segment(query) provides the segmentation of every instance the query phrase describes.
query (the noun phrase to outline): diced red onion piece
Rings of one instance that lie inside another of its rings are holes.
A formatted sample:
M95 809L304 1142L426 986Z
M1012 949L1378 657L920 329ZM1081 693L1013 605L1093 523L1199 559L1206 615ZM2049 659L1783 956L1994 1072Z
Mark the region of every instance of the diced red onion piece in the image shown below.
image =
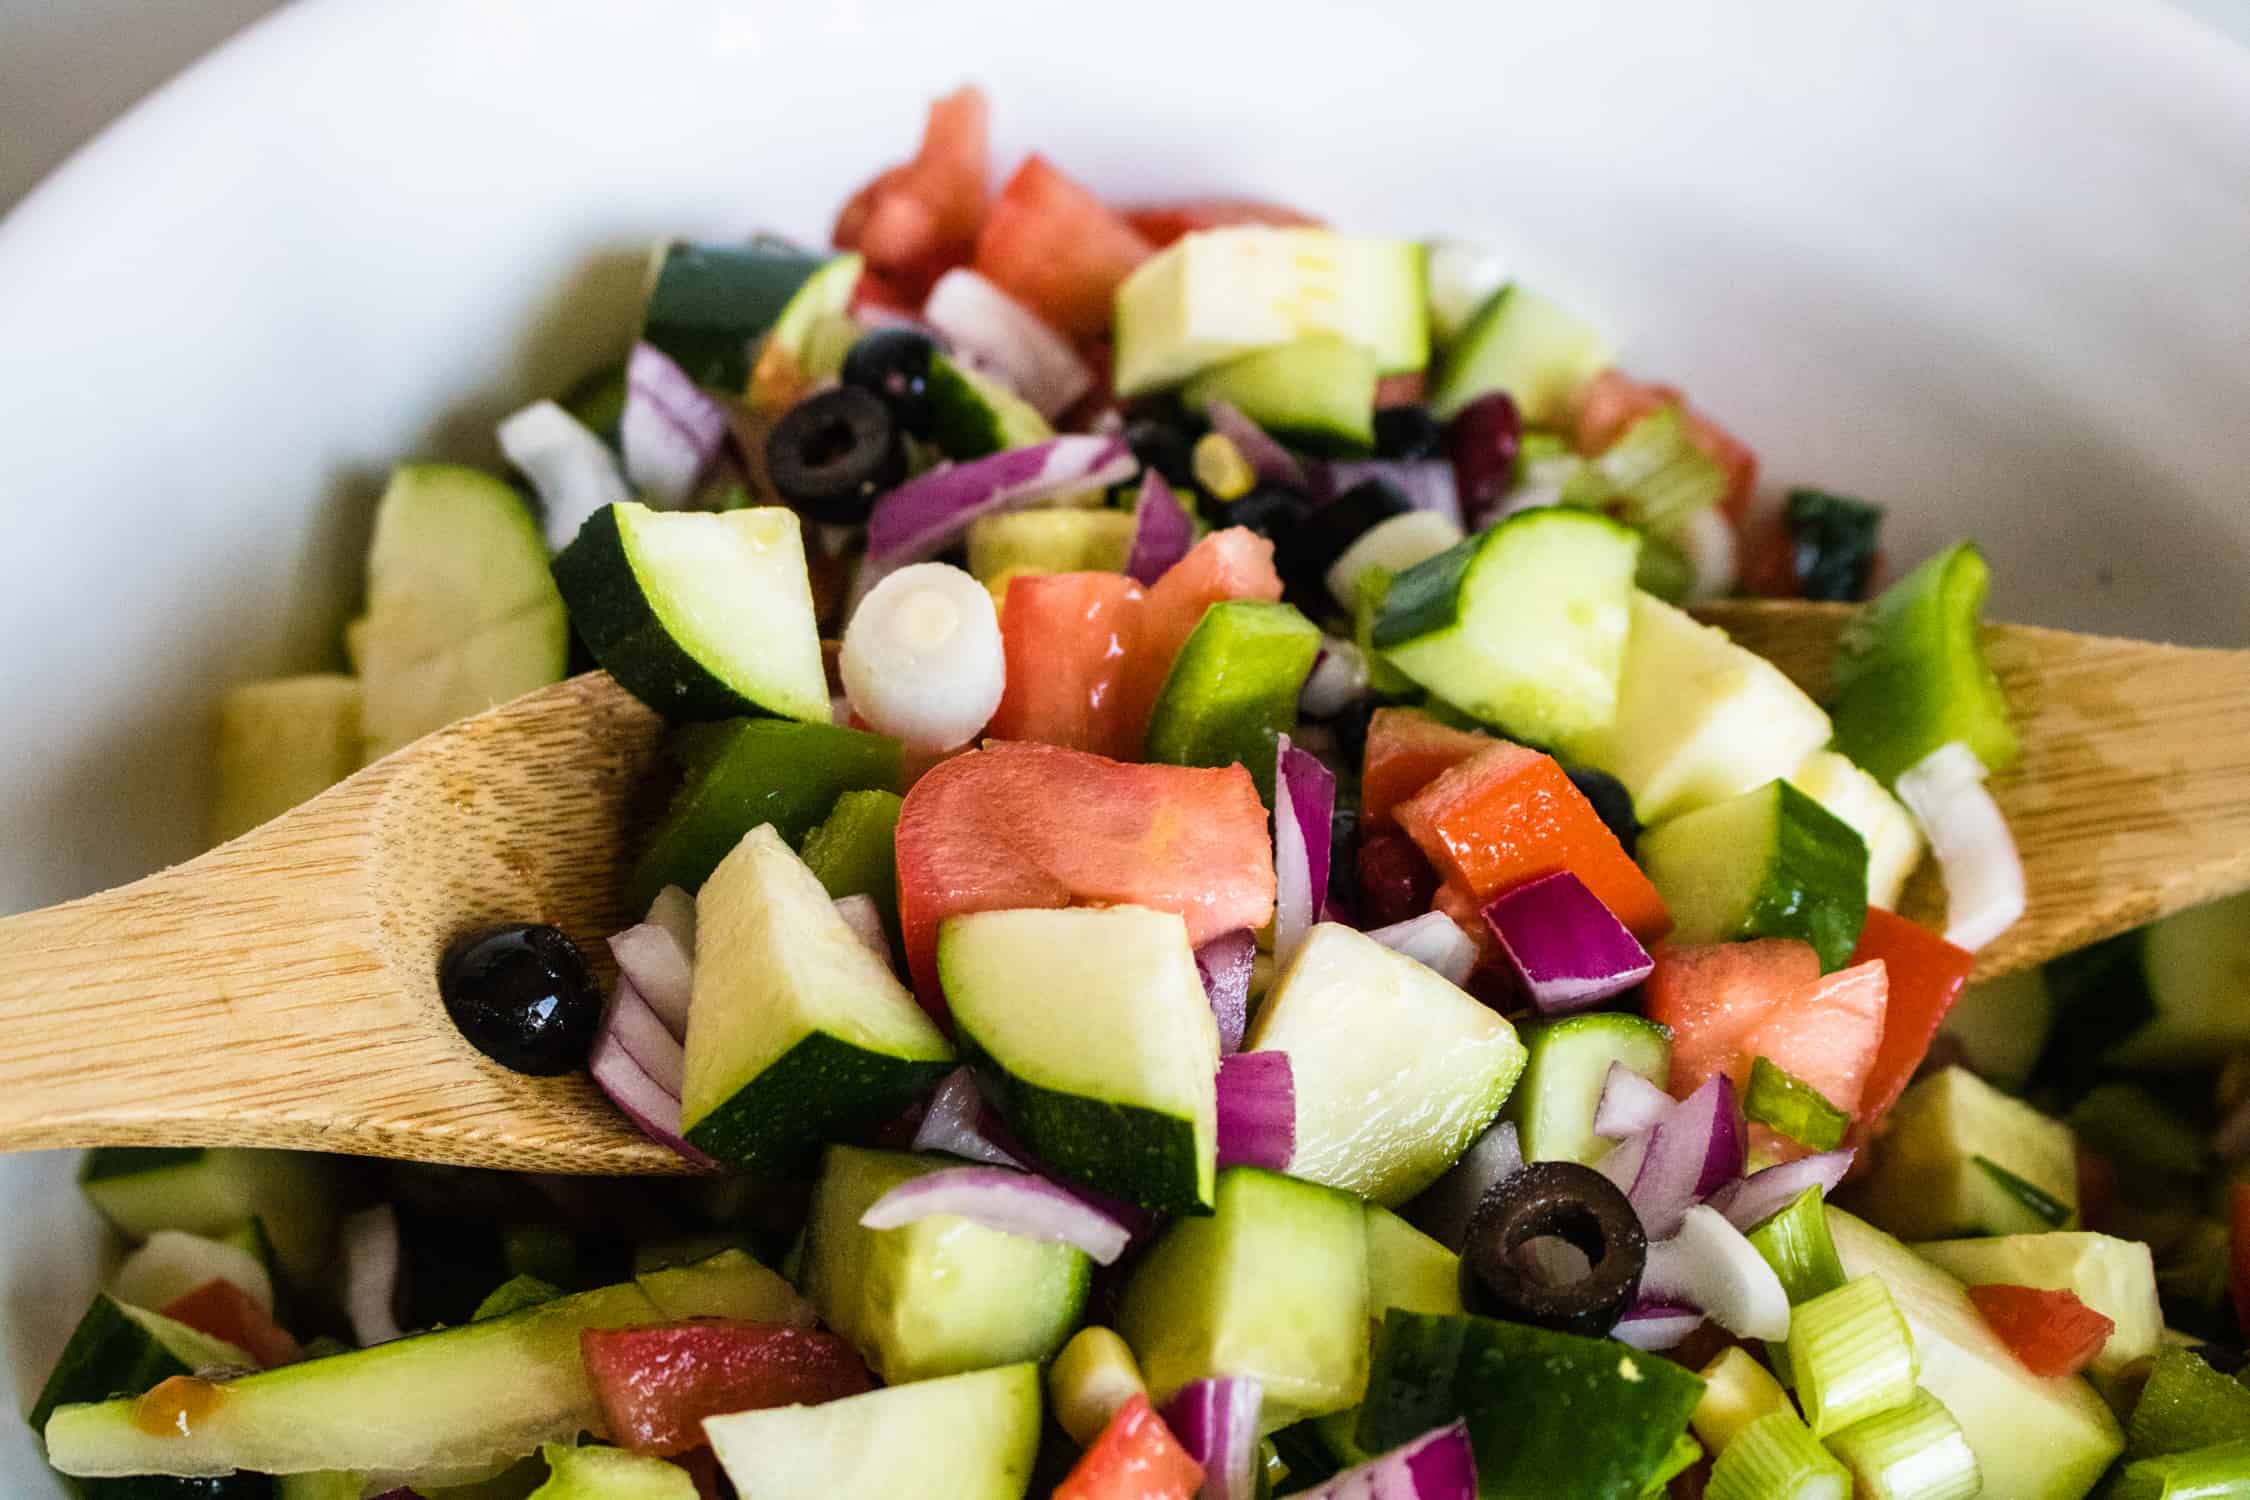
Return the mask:
M1329 873L1336 778L1316 755L1294 747L1285 734L1279 738L1274 794L1275 864L1277 885L1274 954L1277 965L1286 965L1312 926L1321 920Z
M1204 1469L1204 1481L1196 1500L1254 1500L1257 1493L1256 1459L1263 1384L1254 1377L1220 1377L1195 1380L1182 1387L1164 1407L1161 1416L1183 1448Z
M1254 1166L1284 1172L1293 1156L1295 1140L1295 1102L1293 1070L1285 1051L1238 1052L1221 1059L1217 1077L1217 1153L1219 1166Z
M1311 489L1311 477L1304 464L1231 403L1212 400L1205 409L1212 430L1231 442L1259 479L1307 492Z
M1126 1249L1131 1237L1129 1230L1078 1195L1030 1173L985 1166L945 1168L904 1182L879 1198L860 1217L862 1227L878 1230L896 1229L934 1215L955 1215L1000 1233L1077 1247L1102 1266L1112 1264Z
M2020 920L2027 905L2027 889L2019 854L2003 814L1984 784L1987 769L1967 745L1956 740L1940 747L1897 778L1896 791L1922 828L1943 871L1948 899L1946 941L1974 953Z
M1299 710L1311 719L1329 719L1343 713L1366 697L1370 678L1367 659L1355 643L1324 634L1320 651L1300 693Z
M1682 1305L1645 1300L1637 1303L1613 1329L1610 1336L1634 1347L1653 1352L1674 1348L1699 1328L1704 1320L1702 1312Z
M696 907L694 898L680 887L674 885L663 888L652 902L644 920L663 928L671 934L682 952L692 963L696 937Z
M1456 986L1465 986L1479 955L1474 941L1445 913L1432 911L1407 920L1371 930L1366 936L1425 965Z
M1222 1057L1238 1052L1247 1026L1248 994L1256 959L1255 935L1242 928L1210 940L1196 950L1196 962L1217 1022Z
M1738 1228L1710 1206L1698 1204L1686 1211L1677 1234L1650 1243L1641 1285L1643 1298L1698 1308L1722 1327L1743 1338L1777 1340L1788 1334L1790 1309L1787 1294L1770 1265Z
M1641 1163L1626 1191L1651 1241L1673 1235L1689 1208L1741 1174L1746 1150L1746 1134L1730 1078L1717 1073L1641 1135L1620 1144L1597 1168L1610 1176L1610 1161L1642 1141Z
M608 943L621 975L630 982L642 1001L655 1012L676 1041L685 1038L692 987L692 967L689 952L683 949L671 928L645 921L610 937Z
M931 289L923 309L923 320L943 336L958 358L1006 383L1050 420L1062 413L1093 387L1094 375L1065 337L972 269L959 268L946 272Z
M683 1045L626 974L621 974L611 994L601 1025L662 1089L678 1098L684 1086L685 1061Z
M620 420L620 440L626 477L651 504L663 509L685 506L729 435L729 418L725 405L697 386L669 356L645 342L635 345L626 365L627 396Z
M1317 1487L1299 1492L1301 1500L1476 1500L1477 1483L1474 1459L1464 1423L1456 1421L1361 1465L1338 1474Z
M1485 919L1538 1010L1546 1016L1562 1015L1591 1007L1645 980L1654 968L1650 956L1626 928L1574 874L1562 870L1502 892L1483 907Z
M589 1059L589 1070L596 1084L644 1133L699 1167L716 1168L716 1162L683 1139L681 1098L669 1092L638 1063L613 1034L606 1032L598 1035Z
M1380 480L1396 491L1415 510L1441 515L1458 526L1463 520L1462 505L1453 464L1445 459L1422 460L1377 460L1322 463L1312 473L1315 488L1321 498L1333 498L1368 480Z
M544 399L518 411L498 424L497 437L506 460L529 479L542 504L544 533L551 548L558 550L567 545L590 516L609 504L627 502L633 497L613 453L596 435L554 401Z
M1825 1197L1844 1180L1856 1155L1850 1148L1812 1155L1769 1167L1719 1189L1706 1201L1746 1234L1796 1200L1808 1188L1817 1187Z
M1503 1121L1486 1132L1455 1164L1410 1204L1409 1217L1425 1232L1457 1253L1465 1242L1471 1220L1488 1193L1524 1167L1517 1127L1513 1121Z
M344 1219L340 1230L344 1259L344 1303L354 1338L363 1347L389 1342L404 1336L398 1318L404 1258L400 1229L394 1208L386 1202L355 1213Z
M1001 1167L1022 1168L1026 1165L985 1132L982 1122L987 1109L969 1068L963 1067L946 1076L932 1096L912 1142L915 1152L941 1152Z
M1144 473L1134 513L1134 526L1125 572L1142 585L1152 585L1190 550L1196 537L1193 520L1161 474L1151 468Z
M972 522L987 514L1126 479L1138 465L1121 438L1068 435L930 471L905 482L875 503L868 525L866 565L878 576L934 555L964 535ZM875 580L861 584L862 596Z
M1619 1141L1651 1128L1673 1109L1675 1103L1666 1092L1621 1062L1612 1062L1605 1077L1593 1124L1594 1134L1608 1140Z
M865 894L855 894L835 899L834 905L839 915L868 948L887 964L893 961L889 940L878 909L872 897Z

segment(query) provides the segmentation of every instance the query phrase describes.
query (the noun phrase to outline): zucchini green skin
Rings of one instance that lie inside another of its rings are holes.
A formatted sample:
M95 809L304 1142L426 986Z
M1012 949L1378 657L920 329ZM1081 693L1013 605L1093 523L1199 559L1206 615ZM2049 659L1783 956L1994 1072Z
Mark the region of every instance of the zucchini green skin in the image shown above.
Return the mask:
M1793 938L1812 945L1826 973L1844 966L1866 920L1868 855L1865 842L1854 829L1787 781L1774 781L1724 802L1678 817L1647 832L1640 843L1641 860L1677 921L1676 940L1699 943L1759 938Z
M1705 1381L1662 1358L1608 1339L1590 1339L1472 1316L1432 1316L1392 1309L1384 1315L1356 1440L1368 1452L1386 1451L1458 1418L1465 1418L1475 1459L1480 1500L1526 1500L1641 1495L1663 1469L1704 1390Z
M1035 409L1005 389L939 355L932 358L926 387L932 415L931 439L946 457L959 461L990 455L1007 449L1032 445L1054 435L1051 427Z
M645 309L641 338L669 356L699 385L739 392L748 380L752 343L768 330L800 288L829 258L771 244L707 245L681 241L659 246Z
M2004 694L1983 653L1979 623L1989 584L1989 568L1975 544L1962 542L1929 559L1887 589L1853 618L1838 641L1832 674L1834 748L1893 787L1898 776L1945 743L1963 740L1992 771L2007 769L2020 753Z
M1291 605L1237 599L1212 605L1179 651L1149 714L1145 757L1152 762L1184 766L1221 767L1239 763L1249 770L1264 802L1271 806L1279 736L1296 728L1298 697L1320 651L1319 629Z
M826 1033L813 1032L800 1041L685 1133L687 1141L710 1156L744 1170L778 1174L803 1167L821 1143L904 1108L914 1097L933 1088L955 1063L898 1058L856 1046Z
M1525 1066L1501 1116L1517 1123L1527 1160L1561 1160L1591 1164L1612 1145L1593 1133L1594 1116L1611 1064L1621 1064L1660 1088L1668 1087L1672 1041L1667 1027L1636 1015L1599 1012L1523 1028L1521 1035L1528 1052Z
M1464 585L1490 532L1472 535L1433 557L1394 576L1375 616L1371 638L1373 648L1382 651L1457 626L1465 599Z

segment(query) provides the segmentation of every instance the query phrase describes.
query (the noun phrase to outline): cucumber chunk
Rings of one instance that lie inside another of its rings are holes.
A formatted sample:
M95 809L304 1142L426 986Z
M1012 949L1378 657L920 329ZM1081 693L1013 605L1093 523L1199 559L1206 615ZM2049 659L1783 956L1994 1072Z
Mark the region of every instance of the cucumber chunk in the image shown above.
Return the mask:
M1378 1322L1390 1308L1436 1315L1458 1314L1463 1311L1459 1286L1459 1256L1388 1209L1370 1203L1366 1208L1369 1315Z
M887 965L856 936L821 884L770 825L760 825L720 864L697 898L697 950L687 1036L682 1118L686 1139L714 1158L748 1169L779 1171L794 1165L823 1141L894 1113L940 1078L953 1062L952 1049Z
M1969 985L1946 1016L1939 1033L1958 1045L1974 1072L2010 1092L2021 1093L2030 1081L2054 1024L2054 1002L2044 973L2036 968Z
M741 390L749 376L751 349L826 258L767 241L741 245L710 245L676 241L658 245L652 253L641 338L673 359L695 383L716 389Z
M865 264L857 253L834 256L820 265L789 298L760 342L744 391L745 404L754 412L776 415L823 381L835 377L860 329L847 314Z
M1912 1247L1919 1255L1970 1286L1996 1283L2072 1292L2088 1307L2110 1318L2115 1326L2087 1369L2096 1387L2120 1406L2121 1379L2130 1367L2156 1355L2164 1325L2151 1249L2146 1243L2086 1232L2051 1232L1925 1242Z
M1523 1068L1526 1052L1509 1022L1423 965L1340 923L1316 924L1264 1000L1244 1045L1248 1051L1280 1051L1289 1055L1295 1087L1296 1131L1290 1173L1389 1205L1403 1203L1441 1175L1493 1123Z
M1227 402L1277 438L1296 447L1333 456L1366 454L1373 442L1373 410L1378 376L1373 351L1330 334L1304 339L1247 354L1198 375L1180 393L1184 405L1198 411L1217 401Z
M1725 633L1635 589L1613 724L1588 759L1617 777L1633 794L1635 813L1644 824L1653 824L1733 797L1791 773L1831 737L1829 717L1773 664L1733 643Z
M88 1200L118 1231L138 1243L164 1228L213 1237L230 1234L252 1218L260 1221L284 1270L292 1277L307 1278L322 1267L334 1238L338 1197L337 1166L314 1154L214 1147L210 1148L100 1148L87 1154L78 1180Z
M815 1406L784 1407L709 1418L704 1426L722 1467L741 1493L762 1500L895 1500L912 1495L944 1496L949 1500L1022 1500L1030 1484L1042 1426L1038 1369L1028 1363L880 1390Z
M1372 631L1372 646L1409 677L1446 702L1518 738L1566 749L1608 729L1617 714L1619 681L1629 632L1639 537L1627 527L1594 513L1549 507L1520 513L1395 576Z
M638 698L669 718L695 720L762 714L820 724L831 721L830 700L798 517L781 507L748 508L721 514L658 511L630 502L599 510L554 560L553 573L574 624L601 665Z
M1298 696L1320 650L1320 630L1291 605L1234 599L1211 605L1176 655L1148 717L1145 757L1151 762L1185 766L1220 767L1240 763L1251 772L1262 801L1272 803L1278 737L1296 727Z
M1786 779L1860 834L1868 849L1868 900L1870 905L1895 910L1907 880L1921 860L1925 845L1918 826L1900 802L1872 776L1832 750L1813 753Z
M1211 1208L1216 1156L1217 1027L1180 917L1170 913L1120 905L1108 908L988 912L949 919L940 927L936 965L961 1043L1000 1114L1040 1161L1063 1175L1158 1211L1200 1213Z
M2076 1145L2068 1125L2000 1092L1962 1067L1948 1067L1913 1084L1894 1108L1872 1170L1853 1187L1854 1201L1868 1216L1913 1239L1936 1239L1969 1235L2036 1234L2074 1226L2076 1191Z
M932 415L932 441L946 457L959 461L982 457L1004 450L1034 445L1054 435L1052 428L1035 408L1004 386L939 354L932 357L926 387Z
M1946 742L1964 741L1992 771L2012 766L2019 752L2004 694L1981 649L1980 618L1989 583L1989 567L1975 545L1961 542L1924 562L1861 609L1838 639L1832 677L1832 705L1837 749L1887 784Z
M1645 832L1638 845L1641 862L1675 920L1674 939L1688 944L1768 937L1797 938L1813 945L1825 973L1843 966L1856 945L1867 909L1867 848L1856 831L1789 783L1777 781L1675 819Z
M229 690L220 700L216 760L217 794L212 808L211 842L220 844L275 818L358 770L362 758L361 686L357 679L340 674L316 674L241 684Z
M1429 399L1434 412L1444 420L1478 397L1497 391L1508 393L1526 424L1549 427L1566 426L1582 389L1611 361L1611 348L1599 332L1549 300L1520 286L1507 286L1490 298L1452 344Z
M2209 1066L2250 1045L2250 893L2179 912L2069 961L2073 995L2084 991L2086 1004L2125 1016L2146 1016L2104 1053L2103 1061L2114 1068L2163 1071ZM2076 972L2080 965L2100 967L2100 983L2088 983L2095 976Z
M1958 1421L1984 1473L1985 1495L2016 1500L2075 1500L2086 1493L2125 1446L2115 1418L2094 1391L2080 1379L2048 1379L2032 1375L1990 1329L1956 1279L1850 1213L1829 1209L1831 1235L1848 1276L1880 1276L1910 1328L1915 1346L1921 1387L1944 1404Z
M777 1273L740 1248L729 1248L680 1264L661 1266L637 1274L636 1283L665 1319L720 1317L806 1328L816 1321L812 1307Z
M505 1316L294 1364L217 1384L208 1407L183 1431L153 1432L136 1419L134 1398L62 1407L46 1423L50 1459L63 1473L99 1477L141 1474L212 1476L243 1468L276 1475L349 1468L434 1482L483 1473L552 1442L603 1426L578 1353L582 1329L659 1321L657 1309L637 1287L628 1283L578 1294Z
M1134 515L1122 510L1064 508L1015 511L982 517L971 524L967 538L968 568L973 576L998 592L1011 574L1090 571L1123 572L1129 556L1134 529Z
M1613 1143L1593 1133L1594 1119L1612 1064L1620 1064L1660 1088L1668 1087L1672 1040L1668 1028L1635 1015L1596 1012L1527 1028L1523 1037L1529 1053L1523 1075L1508 1103L1506 1115L1517 1123L1522 1153L1526 1161L1559 1160L1591 1165L1606 1153Z
M1059 1350L1079 1321L1090 1281L1091 1261L1073 1247L1002 1233L950 1215L936 1215L899 1228L879 1231L860 1225L861 1215L892 1188L952 1164L943 1158L834 1146L826 1152L807 1224L802 1278L806 1294L831 1329L852 1343L886 1382L899 1385L1017 1361L1044 1361Z
M567 665L570 625L548 567L546 544L537 519L513 489L489 475L456 465L400 465L379 503L367 565L367 612L357 632L355 656L364 691L361 712L364 758L371 761L445 725L560 680Z
M541 1450L549 1470L549 1477L526 1500L696 1500L699 1492L691 1475L676 1464L610 1447L547 1444Z
M1219 1174L1213 1217L1180 1219L1151 1248L1126 1285L1117 1326L1138 1360L1153 1403L1161 1406L1191 1380L1248 1375L1263 1383L1261 1432L1358 1404L1368 1388L1367 1233L1362 1205L1350 1194L1261 1169L1237 1167Z
M1410 241L1352 238L1313 228L1240 227L1190 233L1143 263L1116 289L1114 389L1127 398L1172 385L1244 354L1323 333L1361 345L1373 353L1379 375L1421 370L1429 360L1423 248Z

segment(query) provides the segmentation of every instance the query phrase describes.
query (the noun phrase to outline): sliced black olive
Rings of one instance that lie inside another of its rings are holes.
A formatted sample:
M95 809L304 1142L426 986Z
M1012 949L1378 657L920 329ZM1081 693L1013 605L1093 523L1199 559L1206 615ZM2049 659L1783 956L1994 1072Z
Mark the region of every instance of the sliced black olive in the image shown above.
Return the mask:
M1394 486L1380 479L1368 479L1331 500L1307 511L1297 524L1273 534L1276 545L1276 567L1283 580L1287 598L1323 615L1332 609L1326 582L1327 571L1354 541L1377 524L1412 508Z
M451 944L441 960L438 979L445 1008L467 1040L499 1064L527 1075L554 1075L584 1066L600 1023L605 1003L581 952L567 936L552 926L515 923L472 931Z
M1605 1336L1635 1300L1646 1263L1647 1240L1639 1218L1622 1191L1596 1171L1575 1163L1543 1160L1525 1166L1490 1190L1472 1218L1460 1265L1460 1286L1464 1305L1473 1312L1585 1336ZM1556 1237L1583 1254L1589 1266L1584 1275L1557 1285L1533 1266L1522 1252L1533 1240Z
M837 526L864 523L876 499L905 478L906 454L897 424L883 399L858 386L840 385L800 401L782 416L768 436L765 453L768 478L787 503L816 520Z
M1629 857L1637 857L1637 842L1641 827L1634 810L1631 794L1613 775L1590 767L1570 767L1567 773L1574 786L1585 796L1603 822L1616 837Z
M1408 405L1379 409L1374 414L1373 433L1375 457L1403 461L1434 459L1445 457L1445 429L1424 406Z
M839 376L844 385L866 390L885 402L901 431L927 439L933 428L934 417L927 385L932 359L938 348L929 336L913 328L894 327L873 330L860 337L846 354Z

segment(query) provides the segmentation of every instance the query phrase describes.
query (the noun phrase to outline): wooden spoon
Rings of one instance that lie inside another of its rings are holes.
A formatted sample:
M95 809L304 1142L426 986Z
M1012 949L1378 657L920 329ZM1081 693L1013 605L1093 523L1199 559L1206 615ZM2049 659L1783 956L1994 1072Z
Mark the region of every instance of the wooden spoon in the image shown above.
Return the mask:
M606 965L601 937L633 919L618 900L662 726L603 674L560 684L419 741L269 825L193 861L109 893L0 921L0 1149L104 1145L255 1145L561 1172L672 1173L687 1170L673 1154L641 1136L583 1076L532 1078L506 1071L473 1050L455 1030L436 993L437 960L453 935L501 919L553 922ZM1987 635L2025 746L2021 765L1992 784L2015 829L2031 886L2027 918L1980 955L1980 976L2017 968L2250 883L2250 653L2191 650L2003 625ZM1845 606L1733 603L1705 611L1818 695ZM1939 885L1926 873L1910 893L1909 914L1940 918Z

